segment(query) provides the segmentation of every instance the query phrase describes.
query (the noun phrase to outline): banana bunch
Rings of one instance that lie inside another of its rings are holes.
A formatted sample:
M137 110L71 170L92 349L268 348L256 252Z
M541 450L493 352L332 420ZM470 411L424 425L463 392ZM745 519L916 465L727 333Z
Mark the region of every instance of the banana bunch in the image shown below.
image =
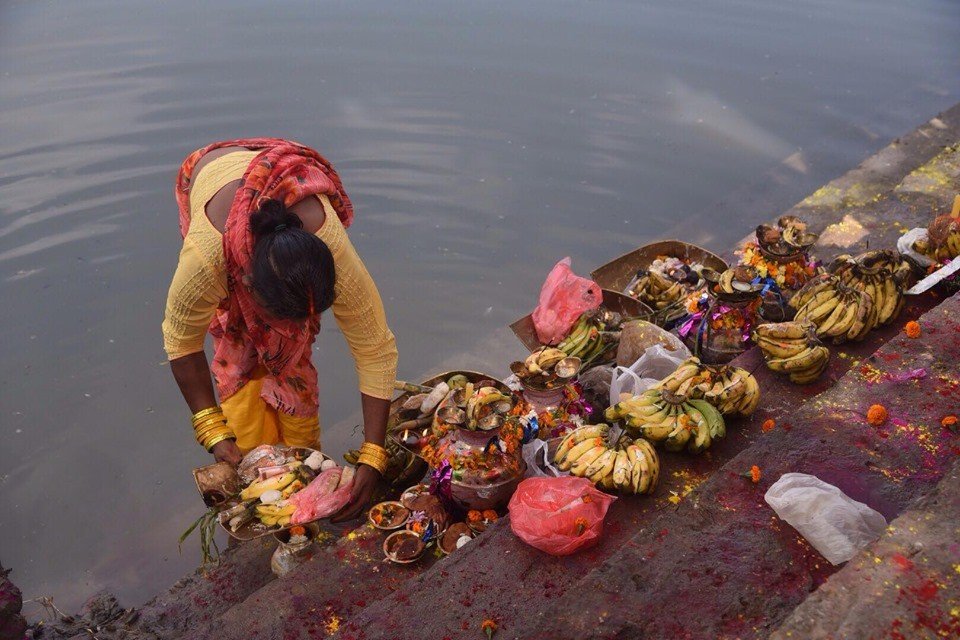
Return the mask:
M915 243L914 249L926 255L938 263L945 263L960 255L960 217L958 215L956 202L953 213L937 216L928 227L927 237Z
M863 291L871 297L876 308L876 325L880 326L888 324L897 318L904 305L904 292L908 281L912 276L910 265L895 252L887 250L877 250L864 253L857 256L841 255L830 264L830 272L839 278L841 284Z
M547 372L551 369L564 358L568 357L568 354L559 348L548 347L544 347L530 354L523 363L530 375Z
M478 421L481 408L493 403L503 401L512 401L511 396L504 394L494 387L482 387L466 400L466 424L472 428L476 427Z
M297 480L299 476L294 470L283 474L252 483L240 492L240 499L244 501L254 499L258 499L265 492L269 490L275 490L281 492Z
M606 420L623 420L628 429L639 434L642 438L655 443L661 443L669 451L680 451L686 447L692 453L700 453L709 447L714 439L725 437L726 431L723 415L709 402L702 399L693 399L675 394L661 388L652 388L639 395L620 402L605 411Z
M628 295L638 299L657 311L663 310L676 304L686 296L687 290L682 283L666 276L654 269L650 269L628 290Z
M660 462L655 450L650 443L643 439L622 438L614 447L607 446L608 425L603 424L583 426L567 435L561 442L554 457L554 464L559 468L576 476L587 478L606 489L636 494L651 494L657 485L660 473Z
M815 327L812 323L795 322L773 323L758 325L753 332L754 342L760 347L768 367L774 371L788 374L791 381L797 384L808 384L817 380L826 368L829 361L829 350L816 338Z
M706 400L725 416L736 415L747 417L756 410L760 397L758 381L751 373L742 368L729 365L705 365L697 357L692 357L681 363L677 370L656 384L654 388L662 389L673 394L697 400Z
M259 504L254 509L256 517L266 526L275 526L283 527L289 524L292 516L296 508L294 504L285 504L281 505L275 504Z
M569 356L579 357L584 363L596 358L603 354L612 343L608 341L607 336L604 332L607 326L601 321L593 320L589 314L584 314L578 320L568 337L557 346L558 350Z
M834 344L839 344L848 340L861 341L879 322L879 312L873 297L863 288L851 287L843 284L838 276L825 274L813 279L792 297L789 304L797 310L794 318L795 322L808 322L814 325L816 333L821 338L828 337L833 339ZM896 305L896 300L892 298L887 302Z

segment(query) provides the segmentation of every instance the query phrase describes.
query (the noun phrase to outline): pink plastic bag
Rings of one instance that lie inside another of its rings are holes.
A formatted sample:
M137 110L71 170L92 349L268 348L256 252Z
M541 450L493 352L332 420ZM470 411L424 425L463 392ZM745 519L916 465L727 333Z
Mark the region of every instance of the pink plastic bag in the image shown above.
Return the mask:
M588 479L570 476L552 478L529 478L520 483L509 504L510 521L513 532L525 542L538 549L555 556L566 556L596 544L602 534L603 520L610 505L616 498L597 490Z
M291 519L292 524L302 524L333 515L345 506L350 500L353 483L354 470L350 467L343 468L335 467L322 472L305 488L291 495L288 501L295 505L296 509Z
M585 312L597 309L602 301L601 288L592 280L578 276L571 271L571 259L567 256L556 264L546 278L540 293L538 306L533 312L532 317L538 338L542 344L555 345L565 338L578 318Z

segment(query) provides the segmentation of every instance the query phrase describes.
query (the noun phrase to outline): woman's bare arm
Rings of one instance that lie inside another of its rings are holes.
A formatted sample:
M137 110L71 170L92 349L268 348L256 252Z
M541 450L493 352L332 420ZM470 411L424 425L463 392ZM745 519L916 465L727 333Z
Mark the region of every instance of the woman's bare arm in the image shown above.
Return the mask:
M171 370L190 411L194 413L217 404L209 365L205 352L201 351L178 358L170 361ZM233 439L222 441L216 444L211 451L217 461L224 461L237 466L243 456Z

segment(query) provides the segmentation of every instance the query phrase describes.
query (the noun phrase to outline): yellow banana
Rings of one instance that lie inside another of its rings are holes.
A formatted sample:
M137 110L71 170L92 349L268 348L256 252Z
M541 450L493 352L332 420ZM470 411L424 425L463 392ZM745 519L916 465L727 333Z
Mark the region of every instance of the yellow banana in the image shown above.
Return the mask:
M569 468L571 474L580 477L587 477L586 472L593 462L597 460L603 453L610 450L605 446L599 445L592 448L575 460Z
M762 336L758 336L755 340L756 343L766 357L788 358L797 355L806 347L808 343L806 339L775 340L775 339Z
M756 326L755 333L759 336L774 341L778 341L799 340L807 337L812 326L806 323L792 321L794 322L772 323L767 323Z
M628 488L631 479L630 466L628 456L626 450L617 450L616 455L612 478L615 485L618 489L624 489Z
M817 327L816 331L818 336L826 335L830 335L829 332L833 330L837 323L847 312L850 306L848 296L844 295L840 295L838 304L833 309L827 317L821 321L817 323Z
M585 469L583 476L589 478L592 482L596 483L602 480L606 475L612 471L617 457L617 453L611 449L606 449L596 460Z
M603 447L605 440L601 437L589 438L568 449L561 459L555 461L559 469L566 471L570 470L573 464L577 462L589 451L595 448ZM558 454L561 452L558 448Z
M842 313L830 327L824 327L818 333L831 337L837 337L846 334L852 326L858 311L858 300L852 300L849 302L845 302L842 306Z
M652 444L646 440L641 438L634 440L634 445L640 448L643 460L647 463L651 475L650 482L646 492L652 492L657 485L660 473L660 460Z
M554 459L555 464L563 462L569 452L579 444L587 440L599 438L605 438L610 428L605 424L598 425L588 425L579 428L567 435L561 442L557 449Z
M266 491L273 489L281 491L295 480L297 476L292 472L287 473L272 477L262 481L256 482L251 484L240 493L241 500L247 500L260 497Z
M768 367L775 371L782 372L787 372L800 370L810 368L817 361L819 356L818 347L809 347L800 354L791 358L783 359L772 359L767 361Z

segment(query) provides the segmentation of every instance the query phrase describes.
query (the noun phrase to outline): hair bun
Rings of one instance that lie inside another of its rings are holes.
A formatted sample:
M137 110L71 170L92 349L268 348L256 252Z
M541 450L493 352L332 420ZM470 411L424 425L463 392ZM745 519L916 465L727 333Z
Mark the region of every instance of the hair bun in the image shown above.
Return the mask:
M290 228L302 229L303 224L299 216L289 210L280 200L272 199L266 199L260 206L259 210L250 216L250 229L254 236L258 240L263 237Z

